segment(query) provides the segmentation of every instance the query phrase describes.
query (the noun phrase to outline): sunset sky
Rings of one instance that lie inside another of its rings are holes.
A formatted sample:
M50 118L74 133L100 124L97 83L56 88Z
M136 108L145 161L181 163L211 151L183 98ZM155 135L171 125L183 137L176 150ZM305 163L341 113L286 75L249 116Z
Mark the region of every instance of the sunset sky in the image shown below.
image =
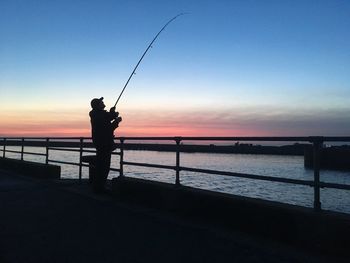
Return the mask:
M115 135L122 136L269 136L350 135L350 1L332 0L327 1L301 0L286 1L280 0L203 1L183 0L146 1L68 0L0 0L0 136L90 136L89 110L91 98L103 96L108 109L114 104L132 70L149 43L164 24L178 13L190 12L172 22L160 36L144 59L117 106L123 120Z

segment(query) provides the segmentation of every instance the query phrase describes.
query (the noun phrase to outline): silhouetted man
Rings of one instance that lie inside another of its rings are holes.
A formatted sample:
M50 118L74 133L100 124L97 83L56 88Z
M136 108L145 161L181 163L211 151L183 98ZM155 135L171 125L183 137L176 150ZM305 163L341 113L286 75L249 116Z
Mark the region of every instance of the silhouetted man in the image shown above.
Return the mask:
M105 192L105 185L108 175L110 167L111 157L111 152L116 149L114 141L114 131L122 120L118 112L115 112L115 107L112 107L109 112L103 109L106 107L103 101L103 97L92 99L91 104L92 109L89 114L91 120L92 136L93 143L96 149L96 172L92 179L93 188L94 192L99 193Z

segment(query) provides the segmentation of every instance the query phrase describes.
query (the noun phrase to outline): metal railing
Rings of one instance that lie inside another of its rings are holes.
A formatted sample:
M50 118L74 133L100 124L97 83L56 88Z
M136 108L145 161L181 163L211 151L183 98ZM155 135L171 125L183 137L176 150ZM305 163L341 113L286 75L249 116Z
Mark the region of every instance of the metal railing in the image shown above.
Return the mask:
M119 151L111 154L120 156L119 168L112 168L109 170L119 172L119 176L124 176L124 165L174 170L175 172L175 185L180 185L180 172L185 171L227 176L266 181L308 186L313 187L314 197L314 202L313 206L316 211L321 210L320 193L320 188L330 188L344 190L350 190L350 185L346 184L329 183L320 181L320 151L321 147L324 142L350 142L350 137L320 137L316 136L312 137L121 137L117 138ZM267 142L304 142L311 143L313 148L313 180L305 180L268 176L240 173L216 170L204 169L181 166L180 160L181 148L181 143L187 141L227 141L231 142L244 141L252 141L256 142L260 141ZM22 161L25 154L45 156L45 164L54 163L71 165L75 165L79 167L79 179L81 182L82 176L82 167L89 167L89 165L83 163L82 158L84 153L95 153L95 150L89 150L93 145L90 137L56 137L44 138L32 137L20 138L8 137L6 138L0 138L0 144L2 147L3 158L5 158L7 152L12 153L19 153ZM175 151L175 166L150 163L132 162L124 161L124 152L126 147L126 141L172 141L176 144ZM49 151L58 151L79 152L79 162L72 162L49 159ZM32 146L45 147L45 154L25 151L25 146ZM20 146L22 151L9 150L6 146Z
M89 148L94 148L90 137L45 137L47 138L39 137L25 137L21 138L13 137L8 137L6 138L1 138L0 143L3 158L5 158L7 153L15 153L20 154L20 158L23 162L24 158L24 155L32 155L41 156L45 157L45 164L53 163L71 165L79 167L78 176L80 183L82 179L82 167L89 167L88 164L83 163L82 158L84 153L96 153L96 150L89 150ZM74 152L79 153L79 162L71 162L67 161L50 159L49 155L50 151L55 151ZM41 153L25 151L24 148L25 146L30 147L45 147L45 153ZM7 149L8 146L17 146L21 147L21 151L11 150ZM112 155L120 155L120 152L113 152ZM120 169L111 168L111 170L119 172Z

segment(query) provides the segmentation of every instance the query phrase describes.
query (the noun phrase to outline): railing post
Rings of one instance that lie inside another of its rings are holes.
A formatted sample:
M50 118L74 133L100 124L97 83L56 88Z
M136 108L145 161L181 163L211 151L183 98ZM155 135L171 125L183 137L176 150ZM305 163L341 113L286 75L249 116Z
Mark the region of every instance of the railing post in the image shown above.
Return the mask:
M119 176L122 176L120 177L124 176L123 171L124 154L124 140L125 140L124 138L120 138L120 170L119 168L120 172Z
M175 185L178 186L180 185L180 145L181 139L180 137L176 137L175 139L176 145L176 166L175 168L176 172L176 176Z
M24 157L23 159L24 155L24 139L22 136L21 142L22 140L21 149L21 161L23 161Z
M5 158L6 148L6 138L2 139L4 140L3 149L3 158Z
M49 138L46 138L46 151L45 160L46 158L45 163L46 164L48 164L49 156Z
M84 140L81 136L80 140L80 144L79 159L79 183L81 183L82 177L82 164L83 148L83 140Z
M320 193L320 150L322 143L322 141L318 141L318 140L313 142L313 159L314 179L314 210L319 211L321 210Z

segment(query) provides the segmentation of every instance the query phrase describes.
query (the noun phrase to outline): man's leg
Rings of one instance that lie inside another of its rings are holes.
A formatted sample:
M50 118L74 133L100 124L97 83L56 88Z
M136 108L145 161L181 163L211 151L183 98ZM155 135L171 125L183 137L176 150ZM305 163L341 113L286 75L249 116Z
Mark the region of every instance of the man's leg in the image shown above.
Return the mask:
M105 151L107 152L104 152L103 164L103 168L101 174L101 183L105 188L106 181L109 173L111 160L111 152L109 151Z
M111 156L111 152L103 149L97 149L96 158L96 175L94 179L93 180L93 187L95 192L100 192L104 191L105 185L108 175L110 167Z

